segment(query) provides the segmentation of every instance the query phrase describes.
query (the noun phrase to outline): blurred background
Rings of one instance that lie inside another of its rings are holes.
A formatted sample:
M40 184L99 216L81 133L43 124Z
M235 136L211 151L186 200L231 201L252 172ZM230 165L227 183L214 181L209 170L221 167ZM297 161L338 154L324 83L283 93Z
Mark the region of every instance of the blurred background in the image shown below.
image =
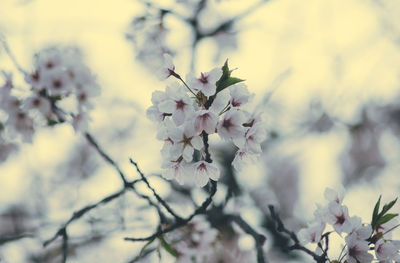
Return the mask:
M400 68L400 2L396 0L309 0L305 1L281 0L260 1L210 0L197 12L198 0L169 1L101 0L0 0L0 28L19 64L29 72L32 68L33 55L44 47L60 44L75 45L82 49L86 63L97 76L103 92L95 101L90 130L102 146L120 165L130 179L139 178L129 161L130 157L137 161L161 195L174 203L182 200L170 184L159 177L161 160L161 142L155 140L157 127L145 117L152 91L164 89L165 85L153 74L162 53L167 52L173 55L177 73L183 76L192 71L197 74L222 65L228 59L231 68L236 68L235 76L245 79L250 91L256 94L248 110L264 112L269 137L263 145L264 153L256 163L247 167L240 173L234 173L229 164L233 154L232 146L213 140L211 146L224 170L215 203L222 202L228 195L231 203L248 222L268 236L265 250L272 262L310 262L298 255L284 256L272 248L285 240L271 230L267 215L267 204L277 205L289 228L297 230L312 217L317 203L323 203L323 193L326 187L337 189L344 187L346 194L344 202L349 208L350 215L357 215L369 222L373 207L381 193L384 201L392 200L399 194ZM37 130L32 144L19 143L19 150L3 158L0 151L0 237L24 235L11 242L0 242L0 262L61 262L60 242L43 249L42 242L53 235L74 211L120 189L121 185L118 175L70 125L58 125ZM69 262L130 262L144 245L122 241L124 236L141 236L154 230L158 223L155 213L133 195L128 194L91 212L68 228L71 241ZM0 69L15 72L16 84L25 85L5 51L0 48ZM203 190L189 188L192 199L199 203L207 195ZM239 244L244 251L253 248L244 234ZM150 258L148 262L158 262L156 257ZM171 262L166 255L161 262ZM181 210L192 210L189 204ZM196 25L190 18L196 17Z

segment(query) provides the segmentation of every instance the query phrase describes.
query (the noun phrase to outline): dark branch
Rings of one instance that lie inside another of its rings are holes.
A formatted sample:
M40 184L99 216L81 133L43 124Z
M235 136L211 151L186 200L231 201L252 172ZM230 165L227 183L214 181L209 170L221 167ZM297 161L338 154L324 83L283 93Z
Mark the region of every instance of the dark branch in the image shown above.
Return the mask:
M70 224L74 221L80 218L85 214L102 204L105 204L113 200L123 194L126 190L125 188L121 190L104 198L100 201L94 204L86 206L75 212L73 214L70 218L56 233L53 237L44 242L43 246L45 247L58 238L56 237L63 236L64 238L64 233L66 233L66 230L69 225ZM133 184L137 182L137 181L130 183Z
M177 221L183 220L183 218L176 214L172 209L167 203L167 202L162 199L157 193L155 190L150 184L144 174L140 169L137 163L131 159L130 158L130 162L135 166L138 173L141 177L142 180L146 185L152 192L155 197L160 204L173 216L174 216Z
M281 232L287 234L291 239L294 243L295 244L287 248L290 250L300 250L304 252L313 257L314 260L318 263L324 263L329 260L326 257L325 252L324 254L320 256L315 253L302 245L300 243L297 236L294 232L287 229L284 225L281 219L277 213L276 213L274 208L271 204L269 207L272 219L276 224L276 228L278 232Z
M266 240L265 236L256 232L251 226L238 215L229 215L230 219L234 222L244 231L248 234L252 236L254 240L256 245L257 255L257 262L260 263L265 263L264 253L262 247Z
M85 136L88 141L98 152L103 158L104 160L114 167L119 174L124 184L124 185L128 183L127 179L126 179L124 174L115 161L105 153L93 137L93 136L87 132L86 131Z

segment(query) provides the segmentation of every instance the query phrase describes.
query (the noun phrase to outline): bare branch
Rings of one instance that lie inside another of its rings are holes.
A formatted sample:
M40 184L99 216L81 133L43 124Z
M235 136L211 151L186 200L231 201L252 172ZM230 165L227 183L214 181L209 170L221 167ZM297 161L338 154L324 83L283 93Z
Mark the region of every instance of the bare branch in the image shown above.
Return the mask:
M272 219L277 225L277 231L287 234L291 239L294 243L295 244L287 248L290 250L300 250L304 252L313 257L314 260L318 263L324 263L329 260L326 257L325 252L324 254L320 256L315 253L302 245L300 243L297 236L294 232L287 229L284 225L281 219L277 213L276 213L274 208L271 204L269 207Z

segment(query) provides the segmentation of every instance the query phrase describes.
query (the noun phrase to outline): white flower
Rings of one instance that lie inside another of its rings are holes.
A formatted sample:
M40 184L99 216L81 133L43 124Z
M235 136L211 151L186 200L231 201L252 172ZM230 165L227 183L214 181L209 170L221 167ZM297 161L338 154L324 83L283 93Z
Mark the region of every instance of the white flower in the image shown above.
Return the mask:
M24 142L32 142L32 137L34 133L34 125L33 120L29 117L27 113L20 110L20 111L17 112L9 116L7 123L11 126L13 130L21 134Z
M45 86L46 86L48 91L51 96L65 95L69 94L72 90L73 89L73 85L69 75L67 71L66 70L62 68L58 68L58 69L53 70L51 74L48 74L44 80Z
M221 112L222 111L229 105L231 97L230 96L229 91L228 89L224 89L218 93L217 94L210 108L210 110L219 115Z
M220 178L220 173L219 168L215 165L211 163L209 163L203 160L198 162L194 164L194 169L195 181L197 186L201 187L205 186L208 182L209 178L215 181L216 181Z
M253 127L249 128L246 132L244 137L241 137L233 138L233 143L234 141L235 145L241 149L245 149L247 152L257 154L262 152L261 146L260 143L265 140L266 136L266 132L264 127L261 125L254 125Z
M218 120L218 118L216 114L209 110L201 110L197 112L196 111L196 116L194 120L194 128L196 132L200 133L204 130L207 134L213 134L215 131Z
M317 243L321 241L322 235L325 228L326 224L320 221L315 221L306 228L300 230L298 234L299 239L301 243L305 245L309 243Z
M90 120L90 119L89 115L85 112L81 112L74 116L72 121L72 125L76 133L77 132L84 132L88 130L88 124Z
M348 235L345 239L347 246L347 259L346 259L348 263L359 263L357 262L367 263L372 261L374 257L370 254L368 253L369 249L369 246L367 241L358 239L356 235Z
M254 163L257 159L257 155L252 154L248 152L242 150L238 150L235 155L232 165L237 171L241 171L242 170L244 166Z
M365 240L369 238L372 232L372 227L369 225L363 225L360 217L356 216L354 216L350 218L350 223L352 228L349 234L356 235L358 239L362 239Z
M222 76L222 72L221 68L215 68L209 72L205 73L201 73L201 74L200 78L196 78L191 75L188 75L187 79L190 84L191 88L198 92L202 92L204 95L208 97L214 95L216 92L216 83L220 78Z
M175 71L175 66L173 62L172 58L169 53L165 53L164 55L163 53L163 64L159 71L158 75L161 80L167 79L169 77L174 74L176 74Z
M49 71L51 71L58 68L62 65L62 54L59 49L54 47L52 47L44 49L37 54L36 54L34 63L35 67L36 68L42 73L46 74Z
M324 194L325 199L330 202L336 202L337 204L341 204L343 200L344 196L343 191L340 191L338 192L330 188L326 188Z
M38 111L46 117L50 115L51 111L51 106L49 101L41 96L35 94L29 97L24 101L23 105L23 109L28 110L34 109Z
M248 90L246 85L242 83L239 83L229 87L231 97L230 104L234 107L239 107L243 105L244 104L248 103L252 96L251 95Z
M203 141L201 137L195 132L192 125L188 124L189 125L185 125L184 129L180 128L176 128L170 131L170 137L174 143L170 149L171 158L178 159L181 155L184 160L188 162L192 161L193 157L194 149L200 150L203 146Z
M181 86L177 87L166 87L166 93L169 98L159 103L158 108L160 112L172 114L172 118L177 126L182 125L187 117L193 113L193 108L192 101L185 91Z
M167 94L165 92L156 90L152 93L152 97L151 100L153 104L152 106L147 109L146 114L149 119L155 122L162 122L165 118L165 114L158 109L159 104L162 102L167 100L168 98Z
M326 218L327 223L331 224L336 232L340 235L342 232L349 233L352 229L352 227L348 213L348 208L345 206L340 205L334 202L330 202L328 206Z
M375 254L380 263L390 263L394 261L392 260L399 260L400 258L398 251L400 249L400 245L398 241L385 241L384 239L380 239L376 242L375 247Z
M176 179L176 180L179 184L183 185L184 181L185 169L184 161L177 162L171 161L167 163L169 164L164 165L162 175L165 179L169 180Z
M224 114L222 119L218 122L217 128L219 136L223 139L229 139L244 136L244 128L242 124L243 124L245 117L242 111L236 110L231 110Z
M383 224L378 226L376 230L377 234L378 233L384 234L385 238L391 238L392 234L393 233L389 230L392 230L396 225L400 224L399 223L397 219L391 219L391 220Z

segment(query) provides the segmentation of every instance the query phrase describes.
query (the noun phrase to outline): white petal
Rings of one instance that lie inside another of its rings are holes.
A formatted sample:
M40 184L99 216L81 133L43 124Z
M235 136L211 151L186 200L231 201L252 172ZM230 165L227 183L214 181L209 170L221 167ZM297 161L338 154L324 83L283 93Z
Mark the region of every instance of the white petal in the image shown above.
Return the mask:
M201 137L199 136L195 136L191 139L191 143L194 148L198 150L201 150L199 149L203 148L203 141Z
M199 172L195 172L195 181L196 185L200 187L204 187L208 183L209 179L204 173Z
M194 148L188 145L183 149L183 157L186 162L191 162L193 158Z
M176 109L176 103L172 100L166 100L160 103L159 103L158 107L159 111L166 113L173 113Z
M185 120L185 115L183 111L182 110L178 110L173 113L172 118L177 126L179 126L183 124Z
M216 166L212 164L208 164L207 167L208 175L212 180L217 181L220 177L220 172L217 166Z

